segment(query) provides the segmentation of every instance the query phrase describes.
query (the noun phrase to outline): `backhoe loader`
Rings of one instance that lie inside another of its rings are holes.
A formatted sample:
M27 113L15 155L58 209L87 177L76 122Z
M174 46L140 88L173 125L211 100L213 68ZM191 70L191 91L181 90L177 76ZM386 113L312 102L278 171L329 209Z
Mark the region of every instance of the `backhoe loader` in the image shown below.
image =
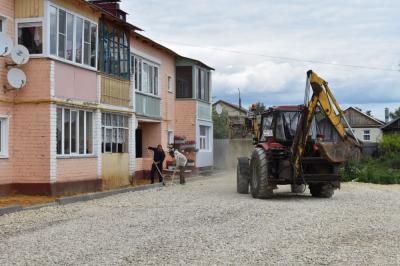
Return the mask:
M307 73L307 78L304 104L295 106L280 106L272 107L260 114L256 114L254 108L251 116L255 148L250 157L238 157L237 174L237 189L238 193L246 194L251 193L254 198L268 198L273 195L273 191L279 185L291 185L292 193L303 193L307 185L312 197L332 198L335 189L340 188L341 177L339 172L340 166L350 158L357 159L361 153L361 145L353 134L344 114L326 82L310 69ZM344 124L350 130L346 131Z

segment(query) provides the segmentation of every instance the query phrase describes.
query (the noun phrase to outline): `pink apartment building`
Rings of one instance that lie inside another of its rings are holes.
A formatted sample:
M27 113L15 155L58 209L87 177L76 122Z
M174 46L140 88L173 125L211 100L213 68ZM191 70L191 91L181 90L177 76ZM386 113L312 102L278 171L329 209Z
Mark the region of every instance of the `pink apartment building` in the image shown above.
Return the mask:
M6 78L7 68L3 67L10 58L0 58L0 162L0 194L16 193L55 195L98 190L104 187L126 186L133 175L141 176L151 166L151 155L146 149L148 145L173 143L174 135L188 132L198 140L200 158L198 167L212 166L211 109L209 102L211 82L210 73L205 79L200 69L209 74L212 69L195 60L189 59L184 60L172 51L139 34L140 29L126 22L126 13L119 9L118 1L50 0L0 0L0 30L10 36L15 44L24 44L32 54L29 63L21 67L27 75L27 85L19 91L10 90ZM179 96L175 89L181 66L191 64L193 74L191 98ZM202 89L197 93L197 83L202 88L208 84L208 94ZM203 139L208 133L208 141ZM186 119L193 119L187 124ZM207 127L205 135L203 126Z

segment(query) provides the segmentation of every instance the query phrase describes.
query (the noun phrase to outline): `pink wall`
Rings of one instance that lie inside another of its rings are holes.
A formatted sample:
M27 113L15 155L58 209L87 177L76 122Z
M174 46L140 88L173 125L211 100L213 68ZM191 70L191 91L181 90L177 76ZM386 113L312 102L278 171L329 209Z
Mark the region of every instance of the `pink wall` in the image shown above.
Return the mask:
M77 158L75 159L57 159L57 182L68 182L98 179L97 172L97 158Z
M77 67L67 64L59 62L55 62L55 93L57 97L86 101L90 101L94 102L97 98L97 76L96 72Z
M13 132L13 105L2 101L8 101L13 100L15 94L13 91L5 92L3 91L3 87L8 84L6 76L8 71L7 68L3 67L5 63L5 58L1 57L0 58L0 77L0 116L9 116L9 135L12 136ZM14 14L14 1L6 0L0 0L0 13L3 15L8 17L6 25L7 25L6 33L14 40L14 22L13 18ZM13 169L12 164L12 160L8 159L0 159L0 184L7 184L11 182L12 178L12 173ZM9 151L13 145L13 139L9 138Z
M155 145L159 143L163 145L165 151L167 150L168 138L168 130L171 130L175 132L175 83L176 72L175 59L175 55L168 52L155 46L151 43L140 38L132 37L131 40L131 45L135 51L138 51L142 54L148 55L161 61L160 70L161 113L162 119L161 124L155 128L150 125L152 124L141 123L142 127L151 135L147 135L143 130L144 142L143 140L144 147L146 150L148 145ZM144 150L144 159L137 159L136 166L136 171L149 170L151 166L152 160L151 158L152 154ZM168 76L172 77L172 92L168 92ZM154 138L149 136L154 134L158 135ZM166 161L171 158L167 155Z
M49 182L50 164L50 150L49 146L50 142L50 104L22 104L14 106L13 129L13 145L10 150L10 159L13 164L13 183L32 183Z
M150 146L155 147L162 142L161 135L161 123L153 123L139 122L139 128L142 129L142 148L143 154L142 158L138 158L135 171L150 170L151 164L152 164L153 152L147 149L149 145Z
M176 112L175 135L180 136L185 136L188 140L192 140L196 141L196 115L197 109L196 111L197 106L195 100L177 100L175 104Z

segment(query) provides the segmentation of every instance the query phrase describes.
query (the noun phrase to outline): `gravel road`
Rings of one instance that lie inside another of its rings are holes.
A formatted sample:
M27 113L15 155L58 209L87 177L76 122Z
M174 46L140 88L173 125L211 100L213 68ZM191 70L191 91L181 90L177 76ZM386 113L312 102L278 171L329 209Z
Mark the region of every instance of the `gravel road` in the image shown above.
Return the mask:
M231 173L189 183L185 186L177 186L119 195L99 200L18 213L0 217L0 265L224 265L264 265L269 264L292 265L306 264L361 265L400 265L400 186L380 186L360 184L347 184L330 199L315 199L307 195L293 195L286 192L287 188L280 189L280 194L270 200L255 200L248 195L235 194L235 174Z

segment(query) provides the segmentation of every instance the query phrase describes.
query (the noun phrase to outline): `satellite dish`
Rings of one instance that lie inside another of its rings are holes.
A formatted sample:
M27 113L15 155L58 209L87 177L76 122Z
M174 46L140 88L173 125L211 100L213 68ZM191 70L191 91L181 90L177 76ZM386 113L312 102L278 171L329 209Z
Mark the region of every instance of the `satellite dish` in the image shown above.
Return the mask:
M16 68L11 68L7 75L8 83L14 88L18 90L25 86L26 84L26 76L24 72L20 69Z
M223 110L221 105L219 104L217 104L216 107L216 111L218 115L221 115Z
M11 52L13 44L13 43L11 38L5 34L0 32L0 56L8 56Z
M28 49L24 46L22 45L18 45L14 47L11 52L11 58L15 64L20 65L26 64L29 60L30 57Z

